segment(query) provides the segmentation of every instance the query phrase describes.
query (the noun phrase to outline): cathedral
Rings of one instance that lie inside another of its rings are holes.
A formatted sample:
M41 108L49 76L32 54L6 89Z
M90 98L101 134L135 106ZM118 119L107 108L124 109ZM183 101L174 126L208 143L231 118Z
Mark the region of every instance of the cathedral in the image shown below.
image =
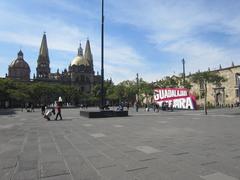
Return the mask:
M80 43L76 57L70 62L68 69L65 68L60 74L58 69L56 73L51 73L49 53L48 54L47 38L45 32L44 34L41 43L38 58L37 60L36 75L34 73L33 80L35 82L47 82L51 83L51 82L64 84L74 86L78 88L83 92L88 93L90 92L94 84L100 83L101 79L101 75L95 75L93 64L93 58L90 45L90 41L87 40L84 53ZM15 79L25 81L30 81L30 69L28 64L23 58L23 54L21 49L16 60L15 60L9 65L7 78Z
M30 79L30 68L28 64L23 58L23 52L21 50L18 53L18 55L17 59L13 60L9 66L8 71L8 77L14 79L24 81L29 81Z

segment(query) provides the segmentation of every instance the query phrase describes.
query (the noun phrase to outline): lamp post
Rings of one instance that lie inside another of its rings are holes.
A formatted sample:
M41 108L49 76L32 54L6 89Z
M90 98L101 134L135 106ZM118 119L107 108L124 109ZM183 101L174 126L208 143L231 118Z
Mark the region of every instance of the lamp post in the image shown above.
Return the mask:
M239 103L240 105L240 83L238 83L238 93Z
M137 104L139 100L139 76L137 72L136 76L137 86Z
M135 107L136 105L136 112L138 112L139 104L139 77L137 72L136 76L137 88L137 95L136 100L137 98L136 102Z
M101 25L101 105L100 109L103 110L104 108L105 103L104 100L104 0L102 0L102 5L101 3L102 7L101 5L102 9L101 7L102 11L100 12L102 12Z
M238 103L238 107L240 104L240 76L238 74L237 78L238 90L238 96L239 100Z
M183 57L182 61L183 67L183 85L185 88L185 61Z
M204 112L206 116L208 114L207 109L207 83L205 79L204 82Z

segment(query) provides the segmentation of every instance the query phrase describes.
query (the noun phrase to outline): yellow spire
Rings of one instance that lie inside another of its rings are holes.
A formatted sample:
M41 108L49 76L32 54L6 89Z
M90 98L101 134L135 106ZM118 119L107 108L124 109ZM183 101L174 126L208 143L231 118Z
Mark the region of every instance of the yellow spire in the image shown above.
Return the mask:
M92 66L93 62L92 53L91 54L90 42L88 38L87 40L85 50L84 56L87 61L88 61L91 66Z
M44 31L44 33L41 44L39 54L40 55L44 57L48 60L49 60L48 50L47 41L46 34Z

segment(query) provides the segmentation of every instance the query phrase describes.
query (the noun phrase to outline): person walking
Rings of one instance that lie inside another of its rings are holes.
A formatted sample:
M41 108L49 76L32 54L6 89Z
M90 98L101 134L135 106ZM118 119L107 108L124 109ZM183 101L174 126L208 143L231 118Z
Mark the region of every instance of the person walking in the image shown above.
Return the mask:
M138 100L137 102L136 100L135 105L136 112L138 112L139 107Z
M170 108L171 111L173 111L173 101L171 101Z
M56 106L57 112L55 119L56 120L57 120L59 115L61 121L62 119L61 110L61 106L60 102L57 102L57 108Z
M32 109L29 111L34 112L34 104L32 103L30 108Z
M129 111L129 107L130 105L128 101L126 104L126 106L128 111Z

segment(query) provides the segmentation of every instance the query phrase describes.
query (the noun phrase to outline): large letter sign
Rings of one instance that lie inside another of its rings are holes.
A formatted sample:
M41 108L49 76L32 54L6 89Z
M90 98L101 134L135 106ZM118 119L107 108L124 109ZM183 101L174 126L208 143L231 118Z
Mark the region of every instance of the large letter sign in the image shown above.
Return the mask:
M173 108L184 109L195 109L196 105L196 101L195 96L189 93L189 90L184 88L159 88L154 90L154 97L155 103L159 104L159 106L162 106L162 103L165 102L169 104L169 107L172 103Z

